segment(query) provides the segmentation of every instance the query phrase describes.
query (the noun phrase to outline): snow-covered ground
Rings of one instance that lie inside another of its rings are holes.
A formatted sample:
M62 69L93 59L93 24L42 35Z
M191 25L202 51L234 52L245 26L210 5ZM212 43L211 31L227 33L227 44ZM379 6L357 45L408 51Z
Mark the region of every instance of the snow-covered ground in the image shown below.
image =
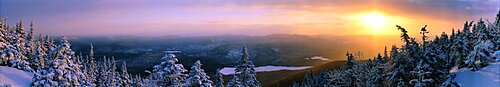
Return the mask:
M10 67L4 66L0 66L0 85L9 85L13 87L30 87L30 85L32 81L33 74L29 72L27 72Z
M318 60L329 61L333 61L331 59L320 56L312 56L314 57L307 58L305 59L312 60Z
M500 62L500 49L499 51L495 51L493 55L492 54L493 57L491 58L497 59L494 61Z
M500 87L500 63L496 62L498 63L493 63L488 66L481 69L482 70L476 71L474 72L467 69L462 69L455 72L453 73L457 74L455 81L457 81L461 87Z
M266 72L273 71L288 70L301 70L305 69L312 68L312 66L305 66L297 67L281 66L263 66L259 67L256 67L255 70L257 72ZM221 70L220 72L224 75L229 75L234 74L234 72L235 68L230 67L226 67L222 69Z

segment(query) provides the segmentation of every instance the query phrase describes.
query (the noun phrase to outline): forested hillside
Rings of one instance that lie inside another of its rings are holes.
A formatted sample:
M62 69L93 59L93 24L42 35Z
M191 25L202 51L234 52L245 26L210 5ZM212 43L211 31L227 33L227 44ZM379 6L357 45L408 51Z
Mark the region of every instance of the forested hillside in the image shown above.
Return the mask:
M32 21L30 25L29 31L26 31L24 23L21 21L12 26L7 25L6 19L0 19L0 52L1 50L0 66L7 66L21 70L27 73L33 73L32 81L30 85L36 87L86 87L90 86L107 87L139 87L172 86L177 87L181 86L186 87L210 87L215 86L220 87L224 85L233 86L250 86L252 87L261 86L259 82L256 78L256 74L253 63L249 60L249 56L245 47L241 52L241 56L232 79L225 84L220 73L216 76L217 81L212 82L210 78L205 72L200 61L196 61L190 69L185 69L182 64L177 64L178 60L174 54L177 52L166 51L165 56L160 60L164 61L154 66L152 71L145 71L150 74L146 76L132 75L127 72L127 64L123 62L120 68L114 57L108 57L104 56L101 61L96 61L92 45L90 45L88 54L76 53L71 49L71 45L66 37L62 37L58 43L48 36L35 35L35 28ZM2 82L1 86L8 86L29 85L27 84L17 84L19 78L0 79ZM11 83L2 83L4 82L13 82Z
M29 29L25 29L26 25L21 21L11 26L7 24L7 19L0 19L0 67L8 66L29 73L33 73L32 81L30 85L36 87L86 87L90 86L107 87L210 87L262 87L261 82L257 80L254 62L251 61L247 48L243 46L239 49L231 52L242 55L233 56L236 60L234 73L229 80L224 81L222 73L218 71L213 79L206 73L200 60L196 60L189 69L181 65L176 55L179 51L165 51L160 63L153 66L151 71L146 70L147 75L130 74L127 69L127 62L118 63L115 57L111 56L103 56L98 62L94 54L94 47L90 44L88 53L84 54L73 51L71 44L66 37L62 37L59 42L48 36L38 35L35 34L35 27L33 21L29 25ZM419 33L421 36L414 37L409 35L408 29L398 25L394 28L401 32L400 38L404 45L394 45L387 48L384 52L373 58L367 58L348 52L346 53L347 61L340 69L328 70L323 70L319 75L312 73L305 75L303 80L299 81L291 86L296 87L323 87L327 86L342 87L405 87L409 86L422 87L433 86L452 87L461 86L453 79L457 76L450 71L457 70L463 70L478 71L492 63L500 61L500 11L493 23L482 19L475 21L465 22L463 28L455 30L449 34L443 33L439 36L429 38L427 24L421 28ZM2 83L0 86L11 86L11 83ZM361 59L371 59L366 62L360 62ZM421 38L421 41L417 41L416 38Z
M408 30L397 24L395 29L401 31L401 39L404 44L400 46L394 45L382 53L366 62L357 62L357 59L364 59L362 58L356 58L351 52L346 54L348 62L340 69L320 72L320 75L310 74L305 76L302 82L293 84L294 87L322 87L326 86L343 87L384 87L388 86L407 87L411 86L416 87L456 87L461 86L453 79L457 76L450 72L453 70L464 69L472 71L478 71L492 63L500 61L499 55L500 51L500 13L498 13L495 21L491 23L482 19L465 23L462 29L453 30L450 35L443 32L440 36L432 37L428 36L427 24L421 28L419 34L422 36L414 37L410 36ZM417 41L416 38L421 38L422 41Z

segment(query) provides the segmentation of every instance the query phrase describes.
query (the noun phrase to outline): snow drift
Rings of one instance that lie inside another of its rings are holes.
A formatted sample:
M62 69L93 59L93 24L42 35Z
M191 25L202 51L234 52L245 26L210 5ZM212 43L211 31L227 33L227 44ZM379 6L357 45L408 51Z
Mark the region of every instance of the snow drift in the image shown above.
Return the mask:
M493 63L486 67L485 67L478 71L471 71L467 69L462 69L457 72L453 72L458 75L457 76L455 79L459 84L462 87L500 87L500 63Z
M29 72L27 72L10 67L4 66L0 66L0 85L9 85L13 87L30 87L30 85L32 81L33 74Z

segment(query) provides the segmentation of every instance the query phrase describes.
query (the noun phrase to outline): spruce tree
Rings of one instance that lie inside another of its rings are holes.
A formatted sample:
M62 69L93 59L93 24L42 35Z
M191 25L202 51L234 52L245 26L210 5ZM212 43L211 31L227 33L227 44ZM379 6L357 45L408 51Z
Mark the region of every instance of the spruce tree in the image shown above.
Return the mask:
M415 70L416 71L411 71L412 74L416 75L417 78L411 80L410 83L411 84L415 87L426 87L431 86L431 85L434 81L434 80L427 77L425 76L428 76L432 73L427 71L424 68L426 67L423 61L420 61L417 66Z
M213 86L218 87L226 87L224 85L223 74L219 71L222 69L217 69L217 71L215 79L215 85Z
M344 67L348 68L352 68L356 63L354 62L356 61L354 57L351 53L347 52L346 57L348 58L346 59L347 61L345 65L347 65Z
M87 73L86 73L88 77L88 79L92 82L95 87L96 84L95 83L97 83L97 74L99 71L99 69L97 67L98 65L95 60L94 55L94 49L92 44L90 44L90 48L89 55L85 58L87 58L86 65Z
M471 68L473 70L471 71L476 71L483 67L485 67L487 65L491 58L491 53L493 53L494 52L490 49L493 47L490 41L483 42L485 41L482 42L474 47L474 50L467 56L467 60L465 62L465 66L466 64L467 68Z
M25 46L26 41L25 40L26 37L25 36L24 27L22 21L21 21L15 26L14 30L10 30L9 35L6 36L10 38L8 39L11 39L9 43L4 45L3 47L3 51L1 56L3 60L7 62L6 65L22 70L30 72L31 72L35 71L31 68L29 60L30 59L26 56L28 55L26 51L27 50Z
M212 87L213 83L210 79L210 78L204 71L201 67L202 65L200 61L198 59L193 65L191 68L191 70L189 72L189 77L186 81L184 86L197 87Z
M130 74L128 74L126 64L126 62L123 62L121 68L121 72L122 70L120 77L121 78L119 82L120 86L123 87L131 87L132 85L132 80L131 82L132 77L131 79Z
M239 76L233 75L231 79L227 84L226 87L249 87L247 86L243 86L241 83L239 78L237 77Z
M235 74L237 74L242 86L249 87L261 87L261 86L260 82L256 79L256 74L253 63L252 62L249 57L246 46L242 50L242 57L238 63L235 70Z
M151 75L150 76L151 78L147 80L152 81L154 82L152 83L158 83L152 85L165 86L180 86L182 85L182 81L184 81L186 76L186 75L183 73L187 71L182 64L177 64L175 63L179 61L178 60L174 54L168 53L162 58L163 62L162 62L158 65L156 65L153 67L154 69Z
M389 60L389 55L387 50L387 46L384 46L384 51L383 58L384 62L388 62L390 59Z
M460 87L458 83L455 81L454 80L455 76L456 78L456 74L449 74L446 78L446 79L442 84L441 82L440 87Z
M51 57L55 60L51 60L49 66L45 68L43 68L41 72L37 72L34 78L33 77L33 82L32 86L74 86L72 87L79 86L89 86L90 82L84 78L86 78L86 76L79 70L80 66L76 64L75 65L74 59L75 61L75 54L70 48L70 44L65 37L62 38L61 43L57 48L57 49L52 52L49 57Z

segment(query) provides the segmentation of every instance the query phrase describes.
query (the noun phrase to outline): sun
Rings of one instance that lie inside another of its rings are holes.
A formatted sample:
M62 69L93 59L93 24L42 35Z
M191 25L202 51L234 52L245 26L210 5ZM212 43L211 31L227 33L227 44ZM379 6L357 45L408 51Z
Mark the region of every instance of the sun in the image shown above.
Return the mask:
M390 18L380 13L372 12L373 13L362 14L360 18L361 18L362 24L363 25L368 28L374 30L379 30L381 29L389 23L387 23L390 19Z

